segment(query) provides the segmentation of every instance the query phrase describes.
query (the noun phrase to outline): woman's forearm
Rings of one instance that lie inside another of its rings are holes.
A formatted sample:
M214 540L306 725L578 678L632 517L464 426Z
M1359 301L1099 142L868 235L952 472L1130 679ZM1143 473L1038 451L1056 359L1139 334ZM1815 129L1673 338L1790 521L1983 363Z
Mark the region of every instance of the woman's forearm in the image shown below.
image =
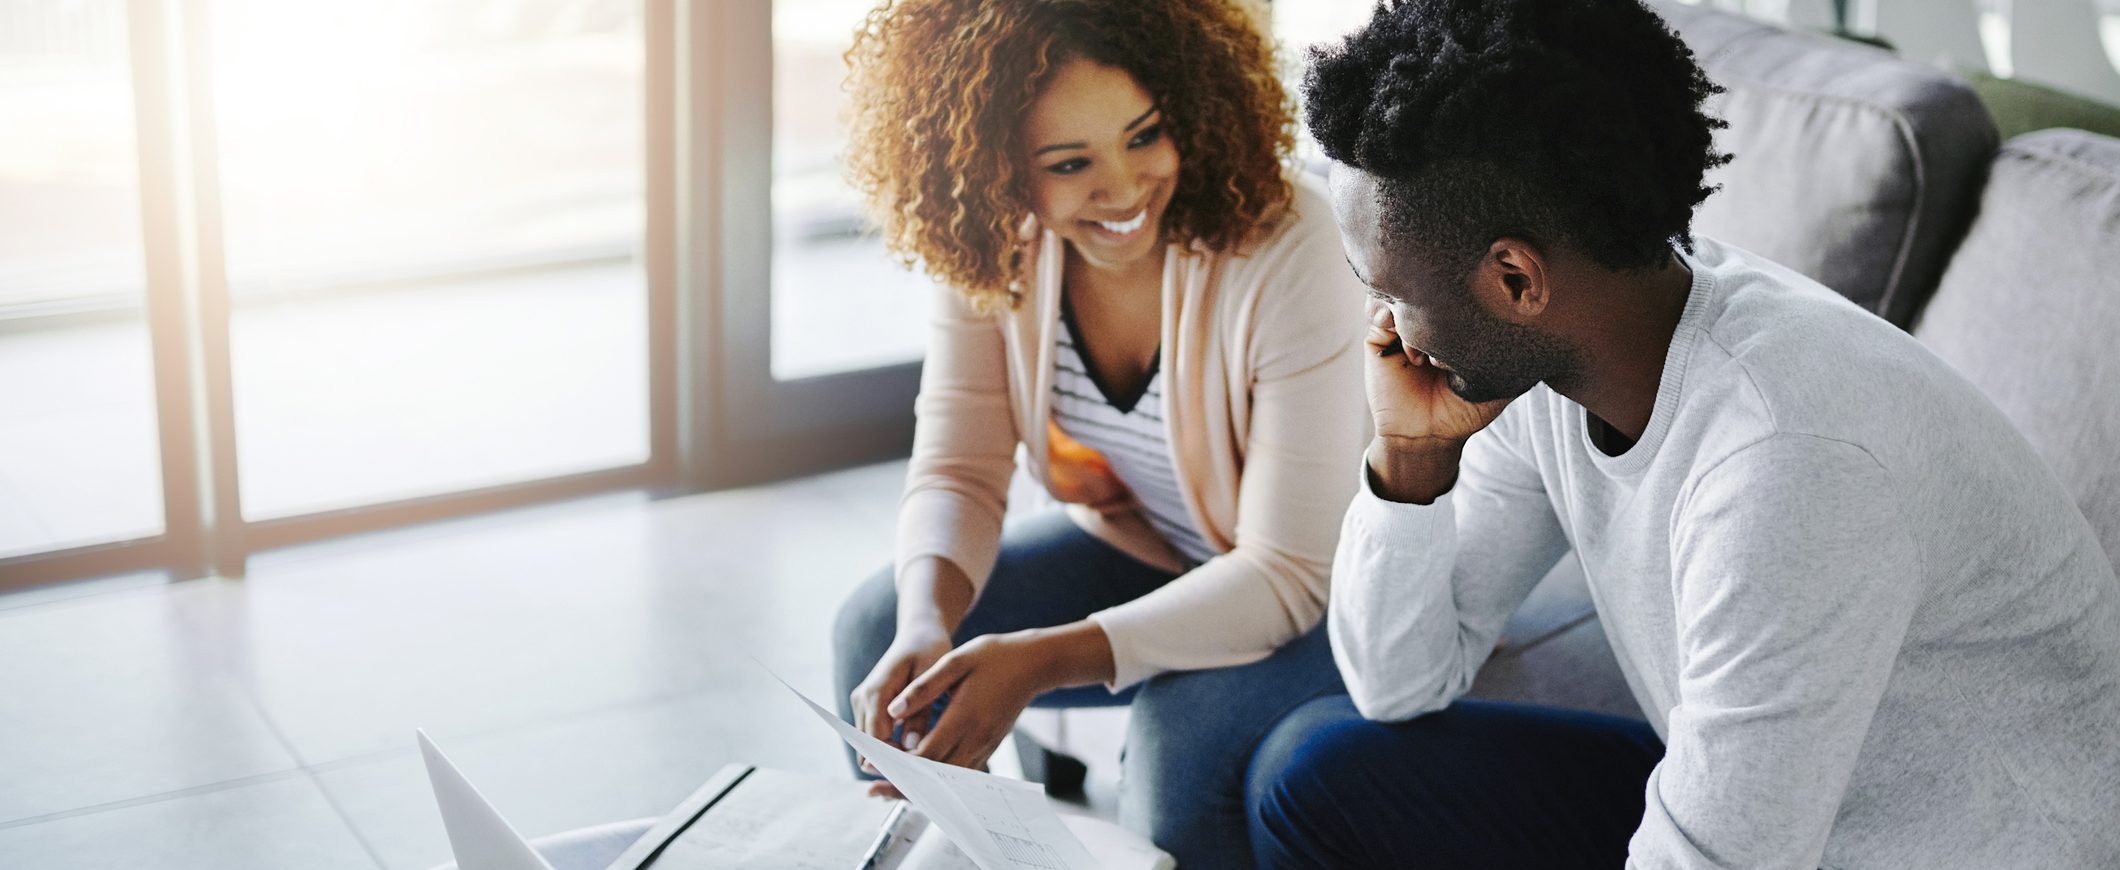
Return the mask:
M1115 675L1115 665L1110 640L1101 625L1089 618L1058 626L1030 630L1039 642L1046 687L1053 688L1109 683Z
M1101 625L1088 618L1057 626L1030 629L1003 636L1025 645L1028 658L1035 660L1040 691L1051 688L1107 683L1113 679L1115 667L1111 643ZM899 601L896 626L901 637L934 631L946 638L954 635L972 605L973 587L963 572L945 558L933 557L911 562L898 581Z
M944 638L952 636L971 607L974 591L971 581L952 561L939 557L926 557L910 563L898 578L897 628L901 636L913 632L938 630Z

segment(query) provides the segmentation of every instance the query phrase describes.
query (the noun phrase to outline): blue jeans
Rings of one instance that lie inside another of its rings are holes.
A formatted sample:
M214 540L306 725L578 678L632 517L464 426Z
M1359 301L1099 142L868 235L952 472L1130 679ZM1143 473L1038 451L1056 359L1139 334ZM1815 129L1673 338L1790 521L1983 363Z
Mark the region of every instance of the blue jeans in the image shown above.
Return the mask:
M1343 692L1322 625L1260 661L1236 667L1161 674L1115 695L1101 686L1067 687L1038 697L1034 707L1132 706L1122 770L1121 822L1172 854L1182 867L1212 869L1252 867L1243 796L1244 766L1262 737L1283 714L1310 699ZM980 635L1068 623L1148 593L1174 576L1143 564L1087 534L1056 510L1012 525L1004 534L998 564L954 637L958 644ZM894 636L896 601L892 570L885 569L868 580L842 605L834 631L837 699L842 716L852 720L848 696L884 653Z
M1259 868L1618 868L1625 864L1628 842L1643 816L1646 779L1663 754L1663 745L1647 723L1580 711L1491 701L1462 700L1441 711L1393 724L1365 720L1345 695L1315 700L1290 713L1261 744L1250 766L1246 800Z

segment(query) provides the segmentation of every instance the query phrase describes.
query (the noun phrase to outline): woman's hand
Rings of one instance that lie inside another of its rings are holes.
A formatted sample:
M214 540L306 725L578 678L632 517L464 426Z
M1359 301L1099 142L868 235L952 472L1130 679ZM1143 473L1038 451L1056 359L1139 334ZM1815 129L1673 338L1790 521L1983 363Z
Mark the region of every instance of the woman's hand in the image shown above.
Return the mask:
M1110 680L1114 667L1108 638L1096 623L1084 620L1064 626L977 637L941 658L890 701L886 713L892 721L916 722L947 692L950 700L928 731L909 748L921 757L970 768L982 768L1023 711L1036 696L1055 688ZM887 784L879 783L872 793L892 794Z
M1048 689L1044 645L1031 631L977 637L942 658L891 701L888 710L893 719L920 718L914 714L925 711L946 692L949 696L947 705L912 751L928 759L970 768L982 768L1032 699Z
M900 720L884 712L884 705L898 697L915 678L926 672L951 652L951 638L938 622L925 625L901 626L892 643L869 674L851 693L850 700L855 727L887 743L893 743L893 733ZM904 746L910 749L918 744L918 731L926 728L926 717L916 717L906 723ZM864 758L861 766L872 773L877 772Z

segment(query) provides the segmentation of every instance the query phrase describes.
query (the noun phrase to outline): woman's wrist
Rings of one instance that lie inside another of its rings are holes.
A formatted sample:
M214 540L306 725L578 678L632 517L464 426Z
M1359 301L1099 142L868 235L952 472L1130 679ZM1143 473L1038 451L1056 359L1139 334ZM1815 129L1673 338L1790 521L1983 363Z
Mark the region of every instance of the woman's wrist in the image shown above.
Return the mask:
M1102 626L1090 619L1083 619L1075 622L1048 628L1030 629L1023 633L1032 646L1035 657L1041 664L1041 690L1111 682L1115 674L1115 665L1110 641Z
M929 557L909 563L897 582L899 598L896 624L898 636L932 633L944 639L950 638L972 605L973 591L970 581L955 564L939 557Z
M895 645L905 648L924 646L938 642L952 642L953 634L939 619L931 615L902 614L898 618L893 640Z

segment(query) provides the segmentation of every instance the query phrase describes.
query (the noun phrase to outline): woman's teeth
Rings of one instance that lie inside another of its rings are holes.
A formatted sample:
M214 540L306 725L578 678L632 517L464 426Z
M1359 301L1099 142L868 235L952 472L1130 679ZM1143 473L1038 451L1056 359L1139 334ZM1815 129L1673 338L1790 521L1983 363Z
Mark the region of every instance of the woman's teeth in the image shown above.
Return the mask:
M1122 222L1095 221L1095 223L1110 233L1117 235L1128 235L1140 229L1145 223L1147 215L1146 208L1130 220Z

